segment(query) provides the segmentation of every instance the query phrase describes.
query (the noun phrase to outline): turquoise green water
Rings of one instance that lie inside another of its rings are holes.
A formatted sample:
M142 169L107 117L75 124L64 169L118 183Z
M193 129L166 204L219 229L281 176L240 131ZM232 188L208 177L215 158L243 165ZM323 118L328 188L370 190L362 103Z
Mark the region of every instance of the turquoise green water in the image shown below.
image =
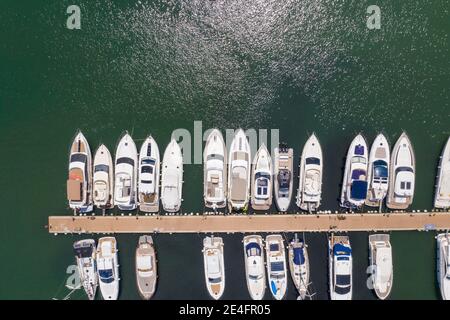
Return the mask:
M382 15L381 30L369 31L366 27L366 7L372 3L361 1L268 1L169 1L165 2L105 1L100 4L81 2L81 30L67 30L66 24L68 1L2 1L0 5L0 135L1 159L0 199L2 204L0 229L1 271L5 276L0 287L0 299L47 299L64 296L67 290L59 289L65 281L67 267L73 263L71 244L78 236L49 236L44 227L50 214L68 214L65 187L68 148L76 129L82 129L94 150L102 141L113 149L123 129L132 132L138 144L151 132L162 149L168 144L172 130L182 127L192 131L194 120L202 121L203 127L279 129L281 139L295 148L296 158L309 133L316 131L324 149L325 165L323 209L336 210L342 174L343 158L353 136L361 130L370 141L382 130L393 143L402 130L406 130L413 142L417 161L416 191L413 209L430 209L439 154L450 132L449 119L450 50L448 9L444 1L378 1ZM160 278L156 299L179 298L208 299L203 280L200 235L171 236L158 234L155 239L159 254ZM434 233L405 232L392 234L395 269L393 299L437 299L434 254ZM244 280L240 235L224 235L228 275L224 298L248 299ZM310 243L313 282L319 299L327 299L325 234L306 235ZM132 259L138 235L119 235L121 269L121 299L136 299ZM350 234L355 256L355 298L369 299L374 297L365 286L367 259L367 233ZM203 211L201 165L186 165L183 211ZM288 298L295 298L294 291L290 286ZM180 283L186 290L183 294L178 290ZM84 298L78 291L72 298ZM186 268L180 271L180 260Z

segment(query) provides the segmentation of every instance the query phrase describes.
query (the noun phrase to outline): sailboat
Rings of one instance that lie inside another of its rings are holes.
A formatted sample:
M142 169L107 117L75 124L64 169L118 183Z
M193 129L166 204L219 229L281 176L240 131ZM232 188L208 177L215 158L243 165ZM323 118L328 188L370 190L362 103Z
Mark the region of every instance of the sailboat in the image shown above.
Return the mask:
M329 278L330 294L331 300L352 300L352 250L350 245L349 236L336 236L333 234L329 237L328 248L329 272Z
M116 241L115 237L104 237L99 239L98 243L97 252L97 266L98 276L100 288L101 293L104 300L117 300L119 292L119 280L120 282L119 274L118 253Z
M259 300L263 299L266 287L265 268L263 249L263 240L261 236L257 235L251 235L244 237L243 241L244 247L244 252L246 279L248 290L250 295L253 300Z
M308 292L310 274L309 259L306 244L302 241L297 238L297 234L295 237L289 244L289 264L291 276L293 281L296 288L299 293L301 300L304 300Z
M279 147L274 149L274 179L275 202L277 207L280 212L286 212L288 209L291 201L293 189L293 149L288 147L284 144L280 144Z
M323 158L321 146L315 134L312 134L310 138L307 141L303 149L299 167L299 184L296 204L300 209L311 212L316 210L320 206L322 189L323 163Z
M175 139L172 139L164 153L162 166L161 189L161 200L164 210L168 212L176 212L180 210L182 199L183 169L183 159L180 147L179 146Z
M109 151L106 146L102 143L97 150L94 157L93 191L94 205L99 208L104 209L112 208L114 205L113 197L114 193L114 182L113 163L111 155Z
M266 252L267 270L269 287L271 292L273 296L276 300L282 300L286 294L287 288L287 271L285 251L283 240L282 236L278 234L274 235L268 235L265 242L266 244Z
M449 137L445 146L442 152L440 160L436 186L434 203L434 207L442 209L450 208L450 137Z
M251 184L252 188L252 198L251 203L254 210L266 210L270 209L272 202L272 161L269 152L264 144L262 144L255 156L253 163L252 178Z
M149 135L144 142L141 147L139 155L139 161L138 198L140 211L147 212L159 212L159 190L160 168L160 156L158 146L155 140Z
M140 295L143 299L148 300L152 297L155 292L156 288L157 276L157 266L156 255L152 237L147 235L142 235L139 239L138 245L136 249L135 256L136 275L137 287Z
M387 234L374 234L369 236L369 251L370 265L372 269L372 274L371 276L373 288L379 299L383 300L387 298L391 292L393 281L393 273L392 250L390 240L390 236Z
M73 247L77 264L78 272L80 279L82 285L87 295L89 300L94 300L98 284L97 270L96 265L96 251L95 240L91 239L87 239L85 240L81 240L74 243Z
M216 300L220 299L224 291L225 285L225 271L223 251L223 246L224 246L222 238L218 237L205 237L203 243L204 270L207 289L211 297Z
M442 233L437 235L436 239L437 241L437 276L441 294L443 300L450 300L450 235L447 233Z
M375 139L372 145L369 156L368 177L367 179L368 183L368 188L367 197L365 201L366 205L376 207L381 207L383 201L386 197L389 185L389 173L390 151L389 145L387 139L383 134L379 134Z

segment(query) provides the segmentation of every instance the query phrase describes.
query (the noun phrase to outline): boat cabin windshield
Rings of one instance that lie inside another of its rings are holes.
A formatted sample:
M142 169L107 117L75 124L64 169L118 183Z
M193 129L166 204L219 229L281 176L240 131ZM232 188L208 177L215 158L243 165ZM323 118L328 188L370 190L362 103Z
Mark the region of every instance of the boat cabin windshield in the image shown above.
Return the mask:
M113 270L111 269L108 269L104 270L99 270L99 276L101 281L105 283L110 283L114 281L113 272Z
M96 165L94 168L94 172L107 172L108 174L109 170L109 166L108 165L100 164L101 165Z
M208 280L209 282L214 284L216 283L220 283L222 281L221 278L222 277L219 277L215 278L208 278Z

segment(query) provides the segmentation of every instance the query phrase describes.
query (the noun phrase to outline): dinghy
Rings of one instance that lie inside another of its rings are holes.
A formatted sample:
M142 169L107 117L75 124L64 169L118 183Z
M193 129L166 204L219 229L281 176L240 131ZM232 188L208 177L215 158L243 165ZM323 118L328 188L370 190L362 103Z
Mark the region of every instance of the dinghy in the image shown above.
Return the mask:
M443 300L450 300L450 235L447 233L437 234L437 273L438 283L440 288L441 296Z

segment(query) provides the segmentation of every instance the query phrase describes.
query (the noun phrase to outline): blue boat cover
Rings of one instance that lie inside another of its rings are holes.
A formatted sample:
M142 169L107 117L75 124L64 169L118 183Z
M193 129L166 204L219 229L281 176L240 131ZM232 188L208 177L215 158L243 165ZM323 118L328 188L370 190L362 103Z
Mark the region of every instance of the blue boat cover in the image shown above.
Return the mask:
M374 176L377 177L381 177L385 178L388 177L388 173L387 164L385 161L381 160L378 160L374 162Z
M344 255L350 255L351 253L351 248L343 245L339 243L338 243L334 245L333 249L333 253L335 256Z
M300 247L293 249L293 254L294 256L293 261L295 265L303 265L305 262L304 252L303 248L298 248Z
M353 152L357 155L364 155L364 146L360 145L356 145L358 146L355 146L355 152Z
M272 243L274 244L270 244L269 249L270 247L270 251L279 251L279 245L276 243Z
M278 290L277 291L276 285L274 281L271 281L271 290L273 294L276 294Z
M281 261L277 262L271 262L270 268L272 272L284 271L284 263Z
M357 200L362 200L366 198L367 192L367 188L368 184L367 181L366 181L357 180L353 182L351 188L351 198Z
M354 170L353 170L352 174L352 178L353 180L357 180L359 179L361 175L366 175L366 171L362 169L356 169Z
M250 256L250 250L254 248L256 249L257 253L256 255L260 255L261 250L260 246L256 243L253 242L248 244L247 243L246 248L247 256Z

